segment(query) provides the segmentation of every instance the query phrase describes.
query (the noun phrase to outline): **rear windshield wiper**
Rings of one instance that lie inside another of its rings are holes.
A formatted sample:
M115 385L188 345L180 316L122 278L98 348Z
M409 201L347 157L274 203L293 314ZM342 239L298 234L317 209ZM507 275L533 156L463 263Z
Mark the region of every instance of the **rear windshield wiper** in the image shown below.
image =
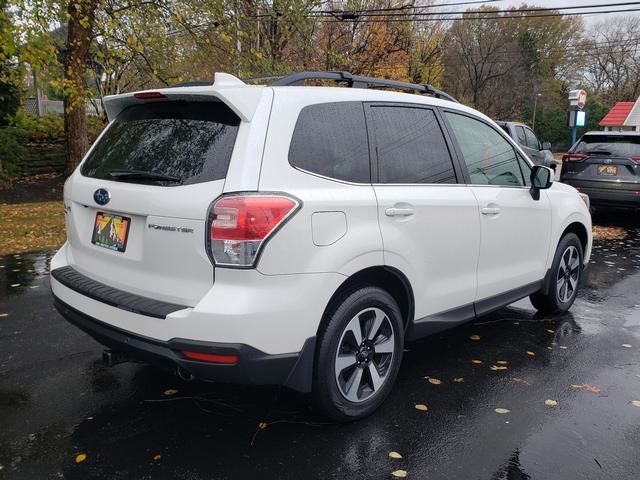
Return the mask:
M107 175L118 180L125 180L129 179L134 180L145 180L162 181L178 183L182 181L182 179L174 176L151 172L136 170L116 169L108 172Z

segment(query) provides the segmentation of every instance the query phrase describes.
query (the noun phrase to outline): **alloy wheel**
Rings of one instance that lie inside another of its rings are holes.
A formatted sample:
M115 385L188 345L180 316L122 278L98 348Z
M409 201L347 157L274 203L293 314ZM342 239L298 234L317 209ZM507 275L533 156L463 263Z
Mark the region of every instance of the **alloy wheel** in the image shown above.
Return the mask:
M576 294L579 277L580 263L578 249L574 246L570 244L562 254L557 277L556 290L558 298L561 302L565 303L571 300L571 298Z
M362 310L353 317L345 328L340 338L335 359L335 376L339 391L345 399L355 403L362 402L369 399L381 389L389 374L395 351L395 339L392 325L390 319L384 311L378 308L373 307Z

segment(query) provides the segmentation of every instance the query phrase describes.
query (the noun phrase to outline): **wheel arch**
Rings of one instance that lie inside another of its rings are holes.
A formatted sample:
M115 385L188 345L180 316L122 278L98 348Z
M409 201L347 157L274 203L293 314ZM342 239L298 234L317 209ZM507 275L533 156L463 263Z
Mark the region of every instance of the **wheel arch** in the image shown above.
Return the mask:
M586 255L588 247L589 237L588 231L586 227L582 222L574 221L567 226L561 234L560 239L569 233L574 233L579 239L582 246L583 251L583 255Z
M407 277L399 270L393 267L380 265L365 268L349 276L335 291L327 304L317 331L317 335L320 335L329 319L329 315L336 306L336 303L340 301L354 291L365 286L375 286L381 288L389 293L394 299L400 309L405 330L413 319L415 309L414 294L410 283Z

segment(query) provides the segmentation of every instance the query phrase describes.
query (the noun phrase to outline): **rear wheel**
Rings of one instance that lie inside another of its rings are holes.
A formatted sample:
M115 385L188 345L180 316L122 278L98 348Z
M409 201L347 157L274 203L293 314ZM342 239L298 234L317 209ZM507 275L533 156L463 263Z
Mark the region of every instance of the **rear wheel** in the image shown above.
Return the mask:
M559 242L551 269L549 282L546 288L530 296L531 302L536 309L544 313L555 313L568 311L575 300L582 271L583 255L582 246L578 237L572 233L568 233Z
M345 296L336 306L319 338L314 377L314 398L320 411L330 418L340 421L351 421L367 416L377 409L391 390L399 369L403 347L403 330L401 313L394 299L385 291L376 287L363 287Z

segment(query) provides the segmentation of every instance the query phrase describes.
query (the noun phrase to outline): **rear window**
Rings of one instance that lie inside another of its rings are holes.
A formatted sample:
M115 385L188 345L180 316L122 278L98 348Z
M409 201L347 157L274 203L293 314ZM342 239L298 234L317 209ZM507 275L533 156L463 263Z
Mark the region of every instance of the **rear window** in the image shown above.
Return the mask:
M606 135L584 135L576 146L572 153L588 154L593 155L602 155L618 157L640 157L640 136Z
M81 167L82 175L95 178L125 181L133 183L147 183L167 185L185 185L217 180L225 178L240 123L239 118L224 104L217 102L164 101L132 106L122 111L101 138Z

